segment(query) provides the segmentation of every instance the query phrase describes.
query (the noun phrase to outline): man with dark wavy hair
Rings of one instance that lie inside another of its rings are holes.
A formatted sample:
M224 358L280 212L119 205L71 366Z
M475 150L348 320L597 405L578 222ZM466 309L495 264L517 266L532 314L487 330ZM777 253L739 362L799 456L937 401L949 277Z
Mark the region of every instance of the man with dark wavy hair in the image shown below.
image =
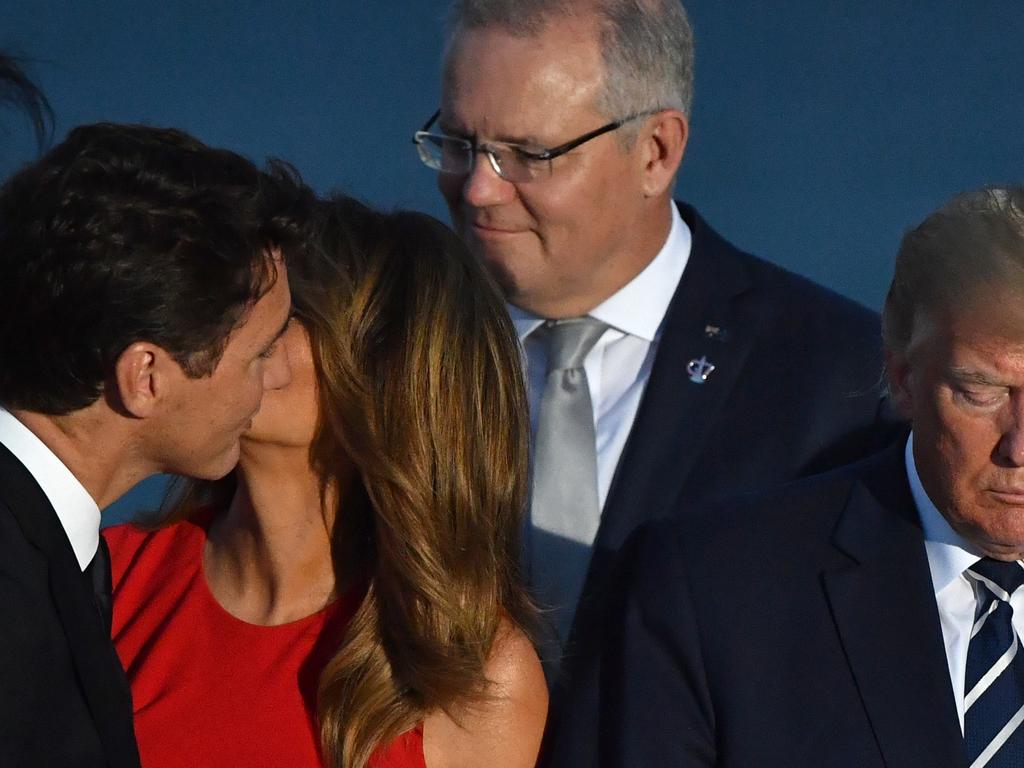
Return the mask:
M7 181L0 190L0 624L0 765L137 766L129 692L109 639L110 580L108 555L99 535L100 510L142 479L160 471L215 479L235 466L241 434L258 408L264 391L287 384L291 372L277 342L291 314L288 279L278 246L286 242L301 190L286 174L265 174L237 154L208 147L179 131L99 123L74 129L64 142Z

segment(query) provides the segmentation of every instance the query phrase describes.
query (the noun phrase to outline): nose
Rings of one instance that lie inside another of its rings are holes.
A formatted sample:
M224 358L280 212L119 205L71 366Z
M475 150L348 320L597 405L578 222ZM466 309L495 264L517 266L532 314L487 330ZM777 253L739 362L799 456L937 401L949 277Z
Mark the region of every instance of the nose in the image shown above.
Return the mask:
M508 202L516 196L515 185L499 176L494 167L491 159L486 152L478 151L472 168L463 181L462 194L465 201L470 205L477 208L481 208Z
M1024 467L1024 396L1017 394L1010 399L1002 430L1002 434L997 447L997 452L1004 464L1015 467Z
M264 391L280 389L288 385L292 378L292 372L285 344L279 339L270 357L264 361L262 382Z

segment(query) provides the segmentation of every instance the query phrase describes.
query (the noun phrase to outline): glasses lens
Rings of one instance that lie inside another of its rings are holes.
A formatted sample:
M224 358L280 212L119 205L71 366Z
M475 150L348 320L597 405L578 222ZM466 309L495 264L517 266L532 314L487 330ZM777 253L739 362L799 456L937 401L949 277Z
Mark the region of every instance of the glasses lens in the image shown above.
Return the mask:
M472 145L466 140L434 134L419 132L415 135L420 159L429 167L444 173L459 174L469 173L472 161Z
M493 144L487 146L487 152L495 165L495 169L501 177L514 183L526 182L550 176L552 167L550 159L542 159L523 149L509 144Z

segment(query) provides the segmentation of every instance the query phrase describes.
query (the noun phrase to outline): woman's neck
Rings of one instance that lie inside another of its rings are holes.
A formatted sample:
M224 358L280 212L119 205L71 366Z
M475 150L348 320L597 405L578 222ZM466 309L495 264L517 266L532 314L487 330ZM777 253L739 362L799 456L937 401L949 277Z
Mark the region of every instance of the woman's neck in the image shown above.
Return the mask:
M307 450L262 451L258 456L244 455L238 467L238 488L228 509L215 517L210 526L204 554L204 568L208 585L215 598L233 616L253 624L276 625L298 620L323 609L335 596L335 576L333 567L331 533L339 500L338 490L330 484L321 495L320 479L309 465Z

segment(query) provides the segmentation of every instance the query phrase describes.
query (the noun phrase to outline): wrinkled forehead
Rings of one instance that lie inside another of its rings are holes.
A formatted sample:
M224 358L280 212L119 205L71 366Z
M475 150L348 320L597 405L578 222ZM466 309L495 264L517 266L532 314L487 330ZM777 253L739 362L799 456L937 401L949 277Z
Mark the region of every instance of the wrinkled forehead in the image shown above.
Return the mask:
M956 292L952 291L933 296L931 302L915 308L912 330L907 352L909 358L914 359L925 353L951 354L956 350L975 350L980 357L1008 355L1013 350L1024 351L1024 289L1002 284L980 283Z
M593 104L604 81L604 64L594 23L579 19L565 19L548 23L535 33L523 34L498 26L476 27L459 31L453 36L445 55L442 82L442 113L447 114L468 104L484 112L487 108L507 110L516 102L524 107L565 108L580 104Z

